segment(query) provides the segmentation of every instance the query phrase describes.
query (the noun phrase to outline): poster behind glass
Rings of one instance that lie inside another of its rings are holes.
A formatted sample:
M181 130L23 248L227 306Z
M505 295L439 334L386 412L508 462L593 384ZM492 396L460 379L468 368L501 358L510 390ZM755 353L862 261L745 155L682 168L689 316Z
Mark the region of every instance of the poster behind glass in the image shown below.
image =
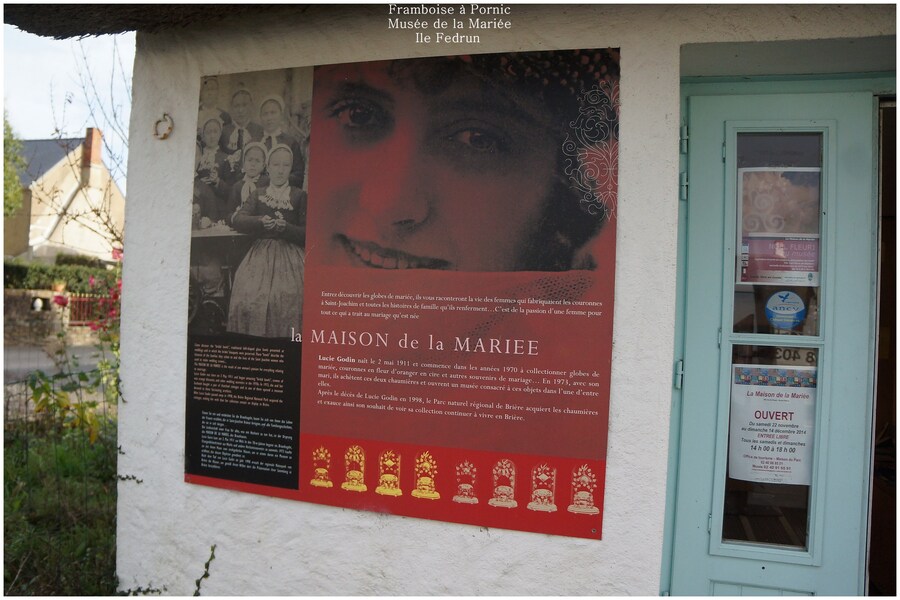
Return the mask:
M613 50L569 50L548 52L460 56L345 64L204 78L201 92L194 179L186 448L187 481L332 505L463 523L591 538L601 536L610 376L618 154L618 52Z
M745 333L773 333L787 335L818 335L818 324L820 273L821 167L755 167L738 168L738 207L734 331ZM780 143L784 140L770 135ZM816 154L813 159L820 160L820 154ZM738 136L740 144L745 136Z
M739 168L739 196L741 200L740 222L741 240L741 260L738 283L808 286L815 287L819 285L819 244L820 168L765 168Z

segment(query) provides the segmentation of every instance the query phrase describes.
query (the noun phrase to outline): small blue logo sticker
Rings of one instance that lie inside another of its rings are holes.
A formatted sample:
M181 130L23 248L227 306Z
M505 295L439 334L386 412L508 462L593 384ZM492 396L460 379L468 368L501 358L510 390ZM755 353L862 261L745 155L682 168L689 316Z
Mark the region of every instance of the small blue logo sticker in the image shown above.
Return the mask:
M802 300L796 293L789 291L779 291L772 295L766 303L765 312L766 316L770 323L775 328L792 330L798 327L804 321L806 314L806 308Z

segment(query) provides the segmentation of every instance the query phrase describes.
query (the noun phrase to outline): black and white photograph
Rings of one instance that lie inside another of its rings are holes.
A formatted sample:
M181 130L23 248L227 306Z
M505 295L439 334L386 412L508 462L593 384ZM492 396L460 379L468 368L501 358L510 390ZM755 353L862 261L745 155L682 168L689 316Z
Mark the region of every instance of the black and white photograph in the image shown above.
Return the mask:
M205 335L226 333L262 337L285 338L300 330L305 253L307 200L306 187L309 140L309 116L312 85L312 69L300 68L204 77L201 82L198 106L197 135L193 182L189 318L189 333Z

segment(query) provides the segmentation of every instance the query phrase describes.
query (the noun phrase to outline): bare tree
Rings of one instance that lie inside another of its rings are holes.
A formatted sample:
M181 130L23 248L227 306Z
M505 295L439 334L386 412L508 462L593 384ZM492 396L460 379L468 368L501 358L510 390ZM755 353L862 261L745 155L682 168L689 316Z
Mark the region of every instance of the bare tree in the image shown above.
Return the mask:
M54 126L54 136L60 144L71 143L69 131L80 131L82 135L88 128L96 128L102 131L103 162L109 170L110 178L92 179L81 156L87 146L82 147L82 152L72 152L70 147L65 147L69 170L79 183L75 194L65 193L43 182L35 182L36 199L65 223L73 222L103 239L112 248L121 248L124 240L124 221L121 208L114 203L114 186L124 187L126 176L131 89L130 69L126 69L119 46L120 39L113 37L112 66L108 73L98 73L82 40L73 42L73 55L76 61L75 73L80 92L76 95L68 92L60 103L52 88L50 95ZM89 117L83 122L75 125L67 122L67 107L76 102L83 103Z

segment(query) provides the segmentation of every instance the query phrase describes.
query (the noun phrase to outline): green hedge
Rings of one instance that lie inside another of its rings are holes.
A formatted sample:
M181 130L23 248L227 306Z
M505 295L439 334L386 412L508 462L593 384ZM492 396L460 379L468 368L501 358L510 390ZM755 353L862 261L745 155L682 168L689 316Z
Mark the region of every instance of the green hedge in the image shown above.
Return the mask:
M116 270L76 265L49 265L41 263L22 263L14 261L4 261L4 287L16 289L52 289L55 282L66 282L66 292L79 293L103 293L116 284L118 274ZM94 286L90 286L91 275L95 280Z
M104 268L103 263L100 259L90 256L74 254L58 254L55 258L55 265L76 265L97 268Z

